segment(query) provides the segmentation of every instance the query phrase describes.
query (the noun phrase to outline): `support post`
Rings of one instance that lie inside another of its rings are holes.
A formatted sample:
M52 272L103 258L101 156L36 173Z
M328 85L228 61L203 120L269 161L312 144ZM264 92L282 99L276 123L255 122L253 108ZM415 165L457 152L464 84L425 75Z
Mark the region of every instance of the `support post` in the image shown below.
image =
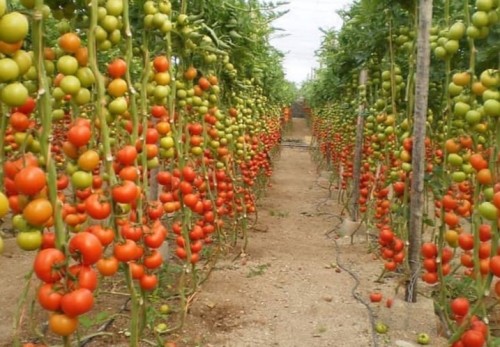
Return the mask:
M407 302L417 302L417 284L421 268L420 251L422 238L424 200L425 149L426 123L428 104L428 93L430 61L430 42L429 38L432 21L432 0L420 0L419 5L419 16L417 48L417 58L416 81L413 136L412 165L410 204L409 237L408 258L410 270L410 277L407 283L405 298Z

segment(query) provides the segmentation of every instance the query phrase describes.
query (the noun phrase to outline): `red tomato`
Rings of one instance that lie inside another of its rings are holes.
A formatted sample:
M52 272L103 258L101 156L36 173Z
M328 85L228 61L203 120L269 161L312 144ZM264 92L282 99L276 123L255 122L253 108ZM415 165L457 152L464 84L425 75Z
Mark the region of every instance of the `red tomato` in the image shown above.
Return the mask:
M122 185L115 186L112 190L112 196L115 201L119 203L129 204L133 202L138 196L138 192L137 187L135 183L131 181L124 181Z
M18 192L22 194L29 195L34 195L38 193L45 187L46 183L46 174L41 168L33 166L27 166L19 171L15 177L15 187Z
M116 157L119 163L120 163L125 166L133 165L134 164L138 154L137 150L134 146L130 145L126 145L128 146L125 146L117 152Z
M489 268L492 274L498 277L500 277L500 256L498 255L492 256L489 262Z
M185 259L187 258L187 254L186 250L182 247L177 247L175 253L180 259Z
M425 258L422 264L425 270L429 272L436 272L437 270L437 263L435 258Z
M434 284L438 282L438 276L436 272L427 272L422 275L422 280L427 283L430 284Z
M114 60L108 65L108 73L111 77L115 79L124 76L127 70L127 65L125 61L119 58Z
M101 220L105 219L109 217L111 213L111 204L103 199L103 198L100 194L94 193L88 197L85 201L85 207L86 211L90 217L97 220Z
M196 135L200 136L203 132L203 126L199 123L192 123L188 125L188 129L189 133L191 136Z
M203 239L205 236L202 227L195 225L191 231L190 230L189 236L191 240L196 240Z
M486 338L488 335L488 325L482 321L478 319L476 319L471 321L470 328L472 330L480 331L483 335Z
M466 251L471 250L474 248L474 238L472 234L466 233L464 232L460 234L458 238L459 247Z
M185 166L182 170L182 175L183 179L189 182L193 182L196 176L196 172L194 170L191 166Z
M57 180L57 189L59 190L63 190L67 188L69 184L69 177L66 175L63 174L59 176Z
M42 242L41 249L54 248L55 248L55 244L56 236L54 232L51 232L45 231L42 236Z
M120 230L121 235L126 239L129 239L134 241L138 241L142 238L143 234L143 227L139 226L133 226L127 223L127 224L123 225Z
M94 225L90 227L85 230L95 235L100 241L103 246L105 247L112 243L115 237L115 235L113 229L109 228L104 228L103 226L99 225Z
M85 288L91 290L89 291L94 291L97 287L98 280L96 271L91 267L78 264L74 264L69 268L68 285L69 288Z
M450 305L452 312L457 316L461 316L461 317L465 316L468 312L469 308L469 301L467 298L461 297L460 297L453 299Z
M25 103L17 108L17 111L25 114L28 115L34 111L36 106L36 102L32 97L28 97L28 98Z
M61 306L61 302L63 295L58 291L54 287L56 286L52 283L45 283L38 289L37 296L38 301L43 308L50 311L55 311L59 310Z
M68 131L68 141L72 144L77 147L79 147L87 145L91 138L91 128L85 125L76 126L76 125L71 127Z
M140 278L139 283L142 289L148 291L155 289L157 285L158 280L156 275L154 274L145 274Z
M422 245L421 250L422 255L426 258L432 258L437 256L437 248L436 244L429 242L427 242Z
M195 208L193 207L199 202L199 198L197 194L193 194L191 193L183 196L183 201L185 205L191 208Z
M158 56L154 58L153 63L154 69L158 72L166 72L169 68L169 61L167 57L165 56Z
M15 112L11 114L9 121L9 123L12 127L12 128L18 132L24 132L28 129L30 125L30 121L28 116L26 114L19 112Z
M163 262L163 259L161 253L157 250L153 250L150 255L146 256L144 259L143 263L146 268L151 269L155 269L161 266Z
M500 192L495 192L493 196L492 203L496 206L494 207L500 208Z
M153 249L158 248L162 245L166 237L166 230L163 226L163 228L157 228L153 227L152 231L144 236L144 244L148 247Z
M379 234L379 238L385 243L383 244L390 244L394 239L394 233L389 229L382 229Z
M197 241L192 242L190 246L191 252L194 253L198 253L202 250L203 246L203 242L199 240L195 240Z
M442 249L442 253L441 257L443 265L444 264L449 263L453 257L453 252L450 248L446 248L446 247Z
M138 246L137 245L133 240L128 239L123 243L119 243L115 244L113 253L117 260L121 261L122 262L127 262L136 259Z
M64 295L61 302L62 311L69 317L76 317L87 312L91 310L94 302L94 298L92 292L88 289L84 288L80 288L72 291Z
M62 267L66 259L64 253L57 249L54 248L42 249L36 256L34 263L34 271L38 278L45 282L52 283L58 281L62 276Z
M93 234L85 231L77 234L70 239L68 248L70 253L73 257L80 258L81 263L84 265L91 265L95 263L102 257L103 249L102 245L98 238Z
M454 210L458 205L457 200L452 196L448 194L447 194L443 196L442 201L443 206L445 209L446 210Z
M119 177L123 180L136 181L138 178L140 173L136 166L130 165L131 166L126 166L120 170L119 175Z
M464 347L483 347L485 343L485 338L482 333L481 331L475 330L468 330L462 335L461 340L463 344Z
M139 279L144 275L145 271L145 270L144 266L133 261L131 262L129 262L129 268L133 279Z
M379 292L372 292L374 293L370 293L369 298L370 296L370 301L373 302L380 302L382 299L382 294Z
M96 265L97 268L99 272L102 276L111 276L115 274L118 271L119 267L119 261L114 257L112 256L108 258L103 258L98 261Z
M148 211L148 217L152 220L157 220L162 217L164 213L163 204L159 201L151 201L148 206L147 213Z
M482 242L489 241L491 238L491 225L487 224L481 224L479 227L479 237Z
M151 113L154 118L160 118L168 115L168 112L164 106L160 105L153 105L151 109ZM167 122L166 124L168 124Z
M166 171L160 171L159 173L158 171L157 179L158 183L162 185L170 185L172 181L172 175L170 172Z

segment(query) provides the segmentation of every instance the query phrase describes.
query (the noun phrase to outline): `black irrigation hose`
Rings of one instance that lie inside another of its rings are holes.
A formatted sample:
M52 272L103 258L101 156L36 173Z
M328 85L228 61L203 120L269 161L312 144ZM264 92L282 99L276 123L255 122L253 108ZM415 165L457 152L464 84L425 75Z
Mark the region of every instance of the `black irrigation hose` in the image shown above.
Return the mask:
M379 347L378 336L375 330L376 323L375 320L375 315L372 309L369 304L365 301L357 291L357 289L361 283L358 276L355 273L340 262L341 251L337 241L335 237L331 237L330 234L336 231L343 221L343 217L337 214L329 213L331 217L336 217L341 221L334 228L326 232L325 236L330 239L334 242L336 254L335 260L337 267L348 273L355 282L354 288L352 286L351 293L352 297L366 308L368 315L371 328L371 332L373 344L373 347ZM316 205L316 210L319 211L321 205L322 205L327 201L332 199L326 198L320 203ZM316 183L319 187L323 189L329 189L321 186L318 181ZM360 228L358 227L353 234Z
M368 312L369 319L371 327L372 338L374 347L378 347L378 336L375 330L376 325L374 312L370 306L361 296L357 291L357 289L360 285L360 281L358 277L355 273L340 262L340 257L341 253L340 248L336 239L331 237L330 233L334 232L340 224L335 227L335 228L327 232L325 235L333 241L335 245L336 255L336 265L341 269L348 273L355 282L354 286L351 290L351 294L355 300L365 306ZM343 219L338 216L341 220Z

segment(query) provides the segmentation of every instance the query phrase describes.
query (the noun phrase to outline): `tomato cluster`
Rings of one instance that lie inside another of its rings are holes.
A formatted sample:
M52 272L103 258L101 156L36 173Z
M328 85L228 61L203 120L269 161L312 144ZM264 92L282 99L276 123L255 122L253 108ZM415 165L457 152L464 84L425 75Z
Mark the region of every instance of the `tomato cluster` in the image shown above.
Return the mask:
M450 308L453 318L457 325L461 326L467 323L467 327L461 335L459 340L455 341L452 345L454 347L483 347L489 334L488 326L476 316L472 316L470 319L470 323L465 322L464 319L469 313L470 309L470 304L468 299L464 297L457 297L451 301Z
M54 244L44 245L43 249L37 253L34 263L34 271L37 277L42 281L37 294L38 301L43 308L52 312L49 319L49 327L54 333L64 336L70 335L77 329L79 316L88 312L92 309L94 302L93 292L97 287L98 276L94 266L102 257L103 247L99 238L91 232L84 231L74 235L69 241L67 251L76 262L72 263L61 250L57 249Z

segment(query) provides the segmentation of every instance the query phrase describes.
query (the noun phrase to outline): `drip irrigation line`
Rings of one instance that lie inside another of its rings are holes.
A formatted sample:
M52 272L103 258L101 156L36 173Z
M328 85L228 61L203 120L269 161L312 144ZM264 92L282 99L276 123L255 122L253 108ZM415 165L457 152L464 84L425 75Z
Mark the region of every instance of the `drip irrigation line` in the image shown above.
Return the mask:
M373 347L378 347L378 337L375 328L376 323L375 320L375 315L372 309L369 304L365 301L357 291L357 289L361 283L356 273L341 263L340 259L341 253L340 247L335 237L331 237L330 234L336 231L341 224L343 220L342 216L335 215L341 222L332 229L325 233L325 236L334 241L335 248L336 254L335 260L338 267L348 273L354 281L355 283L351 290L351 294L354 299L363 305L366 309L368 313L371 328L371 332L373 343Z

